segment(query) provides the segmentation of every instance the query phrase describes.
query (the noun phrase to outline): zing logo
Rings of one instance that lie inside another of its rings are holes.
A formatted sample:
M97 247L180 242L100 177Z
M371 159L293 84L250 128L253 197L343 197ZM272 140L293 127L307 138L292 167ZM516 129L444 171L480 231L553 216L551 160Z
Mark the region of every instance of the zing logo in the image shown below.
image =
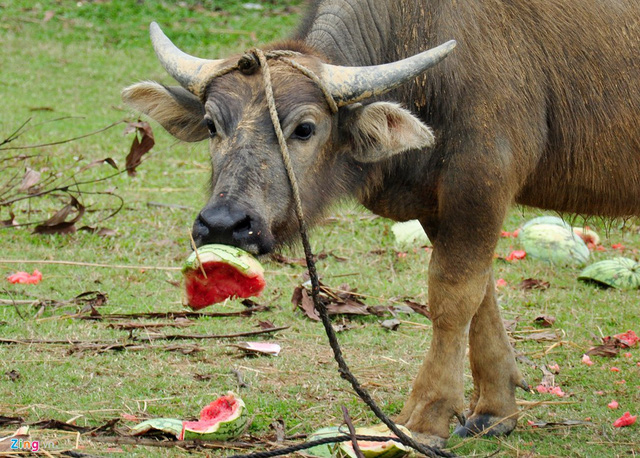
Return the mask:
M43 447L50 448L54 448L54 443L45 444L41 444L41 442L37 440L30 441L26 441L22 439L12 438L10 441L10 450L20 450L25 451L36 452L41 451ZM51 447L46 447L48 445Z

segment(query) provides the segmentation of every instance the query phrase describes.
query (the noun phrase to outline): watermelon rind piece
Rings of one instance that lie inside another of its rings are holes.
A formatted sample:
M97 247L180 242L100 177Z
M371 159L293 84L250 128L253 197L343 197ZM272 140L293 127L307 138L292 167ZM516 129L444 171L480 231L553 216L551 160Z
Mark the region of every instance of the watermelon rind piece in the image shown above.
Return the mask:
M600 261L586 267L577 278L583 281L590 281L605 286L625 290L632 290L640 288L640 263L632 259L623 257L618 257L613 259Z
M217 244L210 244L199 247L196 251L192 252L183 265L182 272L184 273L190 270L199 269L200 263L205 264L209 262L222 262L231 265L246 275L250 276L263 275L264 269L260 263L248 252L239 248L227 245Z
M335 437L345 435L340 426L328 426L320 429L314 432L307 438L307 442L311 442L330 437ZM317 458L331 458L335 457L334 451L336 447L336 443L330 443L328 444L318 445L305 450L305 454Z
M150 432L158 431L173 435L177 438L181 435L183 426L183 421L178 419L162 418L154 418L140 423L133 427L131 431L131 434L136 436L143 435Z
M246 407L242 399L238 397L235 393L229 391L226 396L219 398L208 406L202 409L200 421L187 421L183 422L181 435L178 439L187 440L202 440L225 441L236 439L244 432L248 422L248 417ZM232 414L222 420L209 421L206 416L213 410L215 415L216 403L223 402L231 404L233 408Z
M429 245L430 241L418 219L404 222L399 222L392 225L391 229L395 237L396 242L400 245L405 246L417 246L417 247Z
M521 230L525 230L529 227L541 224L549 224L567 228L567 229L571 229L571 225L563 220L562 218L556 216L548 215L537 217L528 221L522 226Z
M520 232L519 237L528 257L534 258L546 261L559 266L582 266L586 264L590 256L590 252L587 246L581 238L573 232L571 226L561 224L560 223L526 225Z
M365 458L401 458L406 456L413 450L397 441L390 440L385 442L378 442L358 441L358 444ZM389 437L393 435L386 425L381 424L371 427L360 427L355 429L356 435L377 436ZM336 455L340 458L357 458L351 442L342 442L337 445ZM404 426L397 425L408 436L412 435Z

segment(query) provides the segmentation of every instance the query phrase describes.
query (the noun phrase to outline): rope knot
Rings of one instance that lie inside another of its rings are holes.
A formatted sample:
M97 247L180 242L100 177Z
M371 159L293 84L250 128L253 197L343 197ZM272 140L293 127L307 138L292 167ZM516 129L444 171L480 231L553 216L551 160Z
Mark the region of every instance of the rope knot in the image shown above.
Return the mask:
M244 54L239 60L237 65L240 72L246 75L251 75L255 73L260 66L260 62L255 50L251 50Z

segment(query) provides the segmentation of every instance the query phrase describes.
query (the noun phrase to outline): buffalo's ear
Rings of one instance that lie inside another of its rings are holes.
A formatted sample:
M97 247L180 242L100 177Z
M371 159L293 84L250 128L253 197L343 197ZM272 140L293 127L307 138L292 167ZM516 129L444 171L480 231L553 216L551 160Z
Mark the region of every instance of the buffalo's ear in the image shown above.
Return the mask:
M182 141L194 142L206 139L209 135L204 119L205 111L198 98L183 88L175 86L166 86L153 82L141 82L125 88L122 92L122 100L133 108L145 113L163 126L171 134Z
M354 105L347 107L347 112L341 121L341 125L345 128L353 146L352 153L355 159L361 162L375 162L409 150L428 147L434 145L434 136L430 128L424 124L407 110L394 103L386 102L376 102L366 105Z

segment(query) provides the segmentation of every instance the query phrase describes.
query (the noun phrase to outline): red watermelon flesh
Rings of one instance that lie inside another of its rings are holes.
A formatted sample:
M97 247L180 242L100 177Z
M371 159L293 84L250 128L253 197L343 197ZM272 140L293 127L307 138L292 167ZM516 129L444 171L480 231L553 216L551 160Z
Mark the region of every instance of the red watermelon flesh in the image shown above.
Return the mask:
M184 274L186 292L188 305L194 310L198 310L210 305L221 302L229 298L246 298L259 295L267 284L261 275L250 277L246 276L233 266L222 262L209 262L202 265L206 275L206 279L199 268Z
M237 437L244 429L246 425L247 416L244 402L232 392L228 392L228 394L217 399L201 410L200 415L200 419L196 421L184 421L182 427L182 431L178 438L180 440L200 439L205 440L226 440Z
M186 428L193 430L205 429L209 426L226 420L231 417L237 409L237 402L235 398L231 396L222 396L203 408L200 414L200 420L194 421L185 421L183 424L183 430Z

